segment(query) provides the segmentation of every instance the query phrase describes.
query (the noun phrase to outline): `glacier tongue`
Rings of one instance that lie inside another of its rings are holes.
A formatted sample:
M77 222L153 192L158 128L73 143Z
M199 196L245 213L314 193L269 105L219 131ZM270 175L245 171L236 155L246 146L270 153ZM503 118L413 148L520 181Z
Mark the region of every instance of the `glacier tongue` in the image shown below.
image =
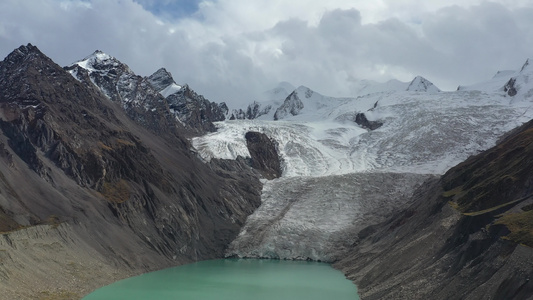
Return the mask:
M430 175L387 173L375 173L360 173L322 177L302 177L282 178L267 182L264 187L262 197L263 203L247 220L246 224L239 235L231 244L227 252L227 256L333 261L342 251L356 242L356 236L353 232L354 228L360 228L383 221L385 217L404 206L415 188Z

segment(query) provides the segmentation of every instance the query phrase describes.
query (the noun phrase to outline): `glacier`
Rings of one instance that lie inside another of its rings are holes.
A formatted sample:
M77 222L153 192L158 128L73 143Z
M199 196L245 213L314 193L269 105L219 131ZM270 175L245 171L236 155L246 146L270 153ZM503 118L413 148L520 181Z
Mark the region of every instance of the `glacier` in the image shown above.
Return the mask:
M277 110L287 107L291 110L279 115L284 117L273 120L275 109L255 120L229 120L216 123L217 131L191 140L193 147L202 159L249 157L244 136L247 131L261 132L277 142L279 154L282 160L283 174L281 178L264 182L261 206L250 216L241 232L228 249L227 256L333 261L345 248L354 243L358 232L368 226L382 221L393 211L404 208L413 191L429 177L440 175L467 158L493 146L507 132L533 118L531 85L528 79L533 73L527 64L518 72L503 72L489 81L471 86L463 86L452 92L443 92L421 76L411 82L418 86L395 91L382 84L383 90L351 98L339 98L327 97L302 86L294 90ZM365 129L354 121L357 114L364 114L367 120L381 122L382 126L374 130ZM517 97L512 97L500 84L506 82L502 77L520 84ZM293 100L304 104L292 105Z

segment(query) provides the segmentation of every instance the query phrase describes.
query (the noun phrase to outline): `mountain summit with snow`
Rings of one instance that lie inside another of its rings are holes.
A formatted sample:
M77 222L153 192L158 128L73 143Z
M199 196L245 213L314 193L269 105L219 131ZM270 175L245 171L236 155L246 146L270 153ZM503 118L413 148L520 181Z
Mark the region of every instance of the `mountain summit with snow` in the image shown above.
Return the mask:
M421 76L416 76L411 82L407 88L406 91L417 92L421 92L436 93L442 91L437 87L433 84L433 83Z
M161 68L147 78L151 85L164 97L166 97L180 90L181 86L176 83L173 78L171 73L164 68Z

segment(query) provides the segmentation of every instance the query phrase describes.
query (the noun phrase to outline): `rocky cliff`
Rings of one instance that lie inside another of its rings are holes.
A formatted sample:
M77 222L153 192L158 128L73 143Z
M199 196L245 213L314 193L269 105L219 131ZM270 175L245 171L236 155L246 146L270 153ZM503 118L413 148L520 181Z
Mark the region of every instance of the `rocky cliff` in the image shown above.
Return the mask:
M250 153L251 159L251 166L258 171L267 179L274 179L280 177L282 174L281 159L279 156L276 142L263 133L251 131L245 134L245 138L247 142L247 147Z
M289 115L297 115L304 107L304 105L301 99L299 98L299 94L295 91L288 96L287 97L282 105L278 108L277 109L274 115L274 120L279 120L284 118Z
M225 120L225 116L229 110L224 103L219 104L209 101L202 96L198 94L187 85L185 85L178 91L170 95L166 98L169 104L169 107L177 120L182 123L192 132L199 134L207 132L212 132L216 130L213 122L221 121Z
M189 143L181 134L186 130L168 112L168 103L146 79L139 77L98 51L86 61L94 60L90 71L78 65L63 69L30 44L17 49L0 63L0 232L0 273L3 279L0 285L3 294L18 299L68 295L70 299L79 297L93 288L125 276L196 260L223 256L226 247L234 238L248 215L259 205L261 185L257 176L243 160L232 161L214 160L205 165L189 149ZM60 284L77 281L91 284ZM98 266L103 266L104 272L100 272Z

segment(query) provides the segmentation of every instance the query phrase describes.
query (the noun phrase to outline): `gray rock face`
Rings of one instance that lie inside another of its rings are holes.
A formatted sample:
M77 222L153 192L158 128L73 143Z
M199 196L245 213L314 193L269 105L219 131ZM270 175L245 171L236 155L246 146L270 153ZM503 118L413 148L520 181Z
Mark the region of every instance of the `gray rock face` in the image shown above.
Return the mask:
M245 133L245 138L247 142L247 147L251 156L251 166L256 169L267 179L273 179L282 176L281 159L277 151L277 144L267 136L265 134L253 131Z
M260 116L268 114L272 108L272 106L270 105L263 106L261 103L255 101L249 105L245 111L241 109L234 109L231 113L230 119L233 120L238 119L242 120L247 119L251 120L260 117Z
M423 77L419 76L418 76L413 79L409 85L406 90L408 91L419 92L427 92L432 93L438 92L442 91L431 82Z
M514 96L517 94L517 90L515 86L516 80L515 78L511 78L506 84L504 87L504 91L510 96Z
M487 224L482 221L483 217L465 217L456 211L440 198L440 185L437 179L425 185L415 193L415 202L410 207L379 225L367 227L359 233L357 242L344 258L333 266L342 270L358 287L358 294L363 299L528 299L533 291L533 285L526 279L533 274L532 249L504 240L499 237L503 232L483 230Z
M96 51L91 55L80 61L66 68L74 77L88 85L94 84L109 98L113 101L119 103L130 117L143 126L159 133L172 132L176 127L179 132L195 135L216 131L213 122L222 121L229 110L224 103L219 104L209 101L195 92L187 85L181 87L176 84L170 73L164 67L147 77L142 77L135 74L129 67L118 60L100 51ZM169 91L165 90L170 86L176 89ZM164 90L169 94L161 95Z
M147 78L148 82L159 92L160 92L172 84L176 84L170 72L168 72L165 68L161 68Z
M503 87L503 91L508 95L515 98L519 93L522 97L527 99L533 97L533 90L530 85L531 79L533 76L533 66L528 58L520 70L515 76L511 77Z
M247 107L246 116L247 119L255 119L263 115L265 115L269 113L272 108L272 106L267 104L264 108L260 103L254 101L254 102Z
M279 120L290 114L291 115L297 115L304 106L303 102L300 99L297 92L295 91L294 91L287 97L282 105L277 109L275 114L274 115L274 120Z
M227 107L224 103L220 105L209 101L202 96L198 94L187 85L185 85L177 92L167 97L168 104L171 111L177 119L184 124L189 129L194 132L199 133L212 132L216 130L213 122L221 121L225 120L225 116L227 112Z
M370 130L374 130L382 126L383 124L382 122L376 121L369 121L364 113L357 113L355 117L355 122L361 126Z
M169 111L168 105L164 99L152 85L149 79L137 75L126 65L115 58L97 50L94 53L80 61L65 68L65 70L69 71L74 77L87 86L95 85L98 89L112 101L120 105L129 117L139 124L149 129L158 133L165 133L172 132L177 125Z

